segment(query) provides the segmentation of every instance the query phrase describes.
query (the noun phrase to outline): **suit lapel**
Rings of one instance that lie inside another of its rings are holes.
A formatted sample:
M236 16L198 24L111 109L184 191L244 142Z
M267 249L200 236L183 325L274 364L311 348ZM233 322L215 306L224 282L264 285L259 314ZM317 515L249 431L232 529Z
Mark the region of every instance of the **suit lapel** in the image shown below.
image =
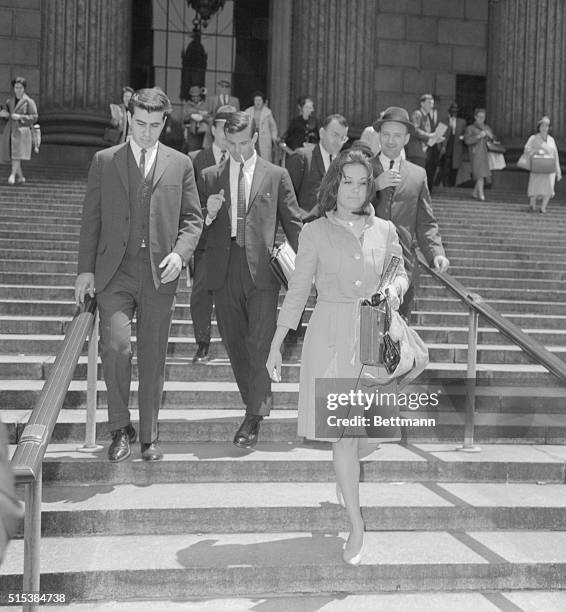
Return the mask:
M153 182L152 191L155 190L158 183L166 169L168 165L170 154L162 145L158 145L157 155L156 156L154 173L153 178Z
M114 155L114 160L116 164L121 181L126 192L126 194L129 194L129 185L128 176L127 159L129 143L126 143L116 151Z
M249 202L246 215L247 213L248 215L251 208L258 193L266 173L266 166L264 162L261 157L257 156L255 168L253 176L252 181L250 192Z
M320 148L320 145L316 145L314 148L312 153L313 157L313 161L318 169L321 177L325 176L326 172Z

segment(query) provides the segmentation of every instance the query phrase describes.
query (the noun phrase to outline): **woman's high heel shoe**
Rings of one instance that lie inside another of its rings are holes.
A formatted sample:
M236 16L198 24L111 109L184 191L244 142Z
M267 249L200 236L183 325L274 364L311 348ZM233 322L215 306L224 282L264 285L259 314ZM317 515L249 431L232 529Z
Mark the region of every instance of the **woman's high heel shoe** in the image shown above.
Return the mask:
M15 175L11 174L10 173L8 180L8 184L10 185L14 185L15 183Z
M22 177L16 177L16 183L21 184L23 184L22 185L26 183L26 180L24 176L20 176Z
M339 484L336 484L336 495L337 503L341 506L345 508L345 504L342 492L340 487Z
M344 543L343 548L343 561L349 565L356 566L360 565L362 558L363 544L362 540L362 545L357 553L353 555L347 555L346 551L346 547L347 543Z

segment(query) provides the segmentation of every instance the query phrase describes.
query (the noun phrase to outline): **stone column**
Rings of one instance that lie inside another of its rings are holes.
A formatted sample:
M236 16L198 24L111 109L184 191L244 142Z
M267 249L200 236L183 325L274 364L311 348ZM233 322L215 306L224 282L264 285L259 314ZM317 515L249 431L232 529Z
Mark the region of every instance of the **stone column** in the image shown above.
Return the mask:
M562 0L490 0L489 11L489 21L487 95L487 123L493 127L499 137L514 148L522 148L529 135L535 132L538 119L545 114L551 118L554 137L557 141L566 139L566 73L563 66L566 55L566 3Z
M276 119L280 133L284 132L289 124L291 104L291 75L292 37L291 33L292 21L292 2L276 0L270 0L269 15L270 30L269 35L270 42L268 67L269 71L268 78L268 95L270 107Z
M101 145L104 129L109 123L109 103L119 103L121 87L129 83L130 58L131 0L50 0L42 2L41 96L39 109L43 140L46 144L91 145Z
M296 114L295 101L300 95L309 95L315 103L315 111L320 120L329 113L340 113L346 116L351 126L350 134L358 135L367 122L367 117L374 117L376 112L372 94L376 67L375 53L377 2L364 0L293 0L292 64L291 91L292 115Z

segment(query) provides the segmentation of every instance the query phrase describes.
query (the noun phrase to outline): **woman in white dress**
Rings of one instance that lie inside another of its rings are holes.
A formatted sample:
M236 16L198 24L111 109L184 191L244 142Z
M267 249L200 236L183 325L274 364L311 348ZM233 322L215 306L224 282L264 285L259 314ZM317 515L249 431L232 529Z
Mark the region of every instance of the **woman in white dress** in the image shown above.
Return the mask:
M543 116L537 124L537 133L530 136L525 146L524 153L528 158L537 151L544 151L545 153L552 154L555 160L556 171L552 173L536 173L530 172L529 177L528 189L529 205L529 212L536 212L536 205L539 198L541 199L541 204L540 213L545 213L550 199L555 195L554 188L556 180L560 181L562 177L557 147L554 138L549 134L550 120L547 116Z
M265 95L260 91L255 91L253 95L254 104L246 109L246 113L253 119L258 136L256 146L258 154L264 159L271 162L273 157L272 155L273 145L277 141L278 135L277 126L271 111L266 104Z
M408 286L407 276L404 270L402 252L393 223L375 216L369 197L375 190L371 165L362 152L351 149L340 153L330 166L320 186L319 205L324 216L304 226L300 235L295 269L279 316L266 367L274 380L280 379L282 359L281 345L289 329L296 328L310 293L314 276L317 293L317 301L306 332L301 359L298 414L298 434L307 438L332 442L333 462L336 475L338 501L345 505L351 524L351 530L343 552L344 561L353 565L360 564L364 530L359 498L360 458L369 451L368 443L382 441L368 431L352 432L349 428L325 427L328 411L316 401L315 390L320 393L320 380L342 392L364 386L375 387L383 379L384 369L361 365L360 359L360 302L376 292L381 275L394 254L402 261L391 284L384 290L392 307L397 309ZM359 407L355 406L347 415L352 416Z

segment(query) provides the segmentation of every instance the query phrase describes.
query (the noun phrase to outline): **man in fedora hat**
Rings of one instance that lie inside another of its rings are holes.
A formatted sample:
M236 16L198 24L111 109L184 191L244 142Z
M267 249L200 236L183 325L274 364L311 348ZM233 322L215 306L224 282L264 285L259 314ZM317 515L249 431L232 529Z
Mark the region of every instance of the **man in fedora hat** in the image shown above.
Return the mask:
M424 168L402 158L402 151L415 129L406 110L399 107L388 107L374 125L374 129L380 134L381 152L373 158L377 192L375 206L377 216L391 221L395 224L403 251L406 271L412 283L405 295L399 312L408 319L410 315L412 302L418 281L415 245L418 245L429 263L441 272L446 271L449 265L442 243L437 222L432 209L430 193L427 184L427 177Z
M240 110L240 103L238 98L231 95L231 84L227 79L223 79L217 82L217 89L218 93L211 98L211 112L214 113L222 106L226 106L227 105L235 107L236 112Z
M458 170L462 163L464 151L463 136L466 127L466 123L464 119L458 117L459 108L456 103L452 103L448 110L448 117L446 121L448 128L446 134L446 139L441 148L441 157L439 165L439 183L451 187L455 185L455 181Z

